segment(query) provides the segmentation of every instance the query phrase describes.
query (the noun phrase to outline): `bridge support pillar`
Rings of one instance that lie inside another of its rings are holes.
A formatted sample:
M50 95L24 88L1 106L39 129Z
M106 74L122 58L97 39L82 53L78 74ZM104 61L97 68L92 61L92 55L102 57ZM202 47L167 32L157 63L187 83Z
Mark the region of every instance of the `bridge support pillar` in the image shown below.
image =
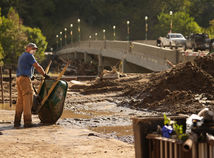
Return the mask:
M88 59L87 57L88 57L87 53L85 51L84 53L84 63L87 63Z
M102 54L99 54L98 57L98 75L100 76L103 71L103 58Z
M127 59L122 59L122 73L123 73L127 72L125 71L126 69L126 63L127 65L126 60Z
M77 59L77 52L74 52L74 59Z

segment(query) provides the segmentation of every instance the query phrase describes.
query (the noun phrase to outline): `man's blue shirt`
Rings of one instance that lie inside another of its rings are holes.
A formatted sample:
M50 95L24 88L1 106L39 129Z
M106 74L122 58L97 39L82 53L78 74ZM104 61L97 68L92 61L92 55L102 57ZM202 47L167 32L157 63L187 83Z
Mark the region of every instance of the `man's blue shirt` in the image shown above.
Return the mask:
M17 74L16 72L17 77L22 75L25 76L31 77L34 69L33 65L36 61L36 60L33 55L27 52L25 52L19 57L18 61Z

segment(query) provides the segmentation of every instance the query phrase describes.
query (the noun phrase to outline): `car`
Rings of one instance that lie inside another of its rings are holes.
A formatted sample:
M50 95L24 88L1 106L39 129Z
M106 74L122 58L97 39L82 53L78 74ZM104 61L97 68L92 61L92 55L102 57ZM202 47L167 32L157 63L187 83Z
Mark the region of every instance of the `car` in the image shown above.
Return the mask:
M185 50L188 49L192 49L194 51L203 50L207 50L209 49L211 40L209 38L208 34L204 33L195 33L197 34L192 34L188 37L187 38L185 46L184 50L185 48Z
M162 47L170 47L172 49L174 46L177 50L178 47L184 47L186 42L186 40L184 36L180 33L168 33L166 37L159 37L157 41L157 45L158 44Z

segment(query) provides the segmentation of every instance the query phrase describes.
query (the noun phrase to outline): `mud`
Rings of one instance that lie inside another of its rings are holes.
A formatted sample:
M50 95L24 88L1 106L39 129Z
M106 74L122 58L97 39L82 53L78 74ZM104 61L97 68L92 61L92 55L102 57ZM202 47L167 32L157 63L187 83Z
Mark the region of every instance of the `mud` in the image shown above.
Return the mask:
M163 112L171 115L198 113L202 108L207 107L213 110L214 100L214 71L214 61L213 57L204 57L202 58L196 58L193 63L189 62L179 64L172 68L166 71L156 73L140 74L123 74L121 78L117 79L104 79L102 80L98 79L91 81L87 81L77 85L69 82L69 87L65 104L64 112L61 118L57 123L60 126L77 126L81 128L87 128L96 132L98 132L108 137L115 138L129 143L133 143L133 139L132 118L140 116L153 116L157 115L162 116ZM13 85L13 99L16 95ZM38 82L37 82L33 85L38 86Z
M86 88L80 93L85 94L91 94L103 92L108 91L119 91L123 92L118 96L123 97L123 99L118 105L128 107L139 110L150 110L160 112L169 112L174 115L181 114L179 113L188 114L195 113L199 112L202 108L207 107L213 109L214 95L213 97L214 80L213 76L214 74L213 70L214 66L214 58L209 56L207 57L199 57L195 59L193 63L189 62L176 65L176 67L170 69L170 70L157 73L143 74L137 75L135 74L129 75L126 77L111 81L110 80L98 81L94 83L89 87Z
M119 97L120 92L115 93L111 92L102 94L100 93L88 95L84 95L77 92L71 92L70 89L67 94L67 98L65 105L65 109L61 118L57 123L58 125L65 126L69 126L74 125L83 128L87 128L91 130L102 134L106 137L118 139L125 142L133 144L134 142L133 132L132 125L132 118L140 116L154 116L159 114L156 112L140 111L132 109L126 107L118 106L118 105L124 97Z

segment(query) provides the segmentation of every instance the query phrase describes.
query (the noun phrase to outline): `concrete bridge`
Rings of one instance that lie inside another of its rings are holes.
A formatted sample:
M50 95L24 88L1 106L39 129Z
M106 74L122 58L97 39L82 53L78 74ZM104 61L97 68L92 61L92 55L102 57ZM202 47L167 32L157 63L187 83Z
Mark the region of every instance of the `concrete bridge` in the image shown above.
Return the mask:
M169 66L166 61L167 60L171 61L174 65L185 60L191 60L195 57L184 57L181 51L162 48L152 45L137 42L119 41L95 41L82 41L78 43L67 45L55 53L66 60L70 60L82 58L86 62L90 61L89 55L97 56L98 62L98 72L102 71L103 67L108 66L113 66L120 62L122 66L122 71L127 73L130 72L142 72L161 71L169 69Z

